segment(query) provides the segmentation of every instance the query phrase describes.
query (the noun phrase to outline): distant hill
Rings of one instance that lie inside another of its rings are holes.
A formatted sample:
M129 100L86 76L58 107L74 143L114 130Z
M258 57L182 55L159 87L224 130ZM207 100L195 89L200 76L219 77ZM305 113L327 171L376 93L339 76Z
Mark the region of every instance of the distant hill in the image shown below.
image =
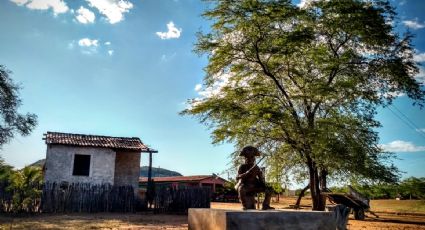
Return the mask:
M162 177L177 176L181 176L183 175L177 172L161 168L152 167L152 177ZM148 166L142 166L140 169L140 176L145 177L149 176L148 175ZM44 165L45 161L45 159L41 159L29 165L30 166L34 166L41 167Z
M161 168L152 167L152 177L164 177L177 176L181 176L183 175L177 172ZM149 176L148 175L148 166L142 166L140 170L140 176L145 177Z
M41 159L29 165L30 166L43 167L44 163L45 163L45 159Z

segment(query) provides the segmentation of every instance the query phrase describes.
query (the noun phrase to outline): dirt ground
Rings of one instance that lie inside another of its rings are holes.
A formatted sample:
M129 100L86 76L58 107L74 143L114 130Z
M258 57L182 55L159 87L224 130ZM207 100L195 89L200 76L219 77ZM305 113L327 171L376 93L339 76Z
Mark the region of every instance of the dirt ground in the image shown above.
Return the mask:
M21 217L17 218L3 217L0 216L0 230L17 229L143 229L158 230L171 229L175 230L186 229L188 228L187 219L187 215L155 215L151 213L121 214L123 213L100 213L96 214L80 214L58 215L43 214L30 217Z
M179 230L188 228L187 219L187 215L155 215L151 213L121 214L123 213L100 213L96 214L78 214L60 215L42 214L33 216L14 218L10 217L0 216L0 229L142 229L163 230L168 229ZM408 215L403 215L395 213L383 212L377 212L379 219L369 214L365 221L355 221L351 215L348 225L348 229L352 230L367 229L384 229L407 230L425 229L425 214L415 213ZM229 209L240 209L240 204L234 203L212 203L212 208ZM279 204L275 205L278 208L283 208Z
M369 229L374 230L388 229L395 230L420 230L425 229L425 216L409 215L401 215L391 214L377 213L379 216L379 218L376 218L370 215L363 221L354 220L352 216L350 217L347 228L351 230Z

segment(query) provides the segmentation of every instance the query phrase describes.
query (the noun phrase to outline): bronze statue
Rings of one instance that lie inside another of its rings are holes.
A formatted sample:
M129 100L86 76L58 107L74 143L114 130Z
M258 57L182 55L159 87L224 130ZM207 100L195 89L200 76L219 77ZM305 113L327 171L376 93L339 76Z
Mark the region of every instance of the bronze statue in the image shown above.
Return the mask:
M255 209L255 195L260 192L265 192L265 197L262 206L262 210L275 209L270 206L270 202L272 193L272 189L266 185L265 180L263 174L261 170L255 162L255 157L261 155L258 149L252 146L245 146L239 155L245 157L245 163L240 166L238 170L238 174L236 178L238 182L235 187L238 192L239 198L242 204L244 210L251 209Z

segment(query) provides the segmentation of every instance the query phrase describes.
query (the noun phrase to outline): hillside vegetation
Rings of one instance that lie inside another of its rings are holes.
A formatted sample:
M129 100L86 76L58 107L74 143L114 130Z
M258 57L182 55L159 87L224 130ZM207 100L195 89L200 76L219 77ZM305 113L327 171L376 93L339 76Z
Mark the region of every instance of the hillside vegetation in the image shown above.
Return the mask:
M164 177L177 176L181 176L183 175L177 172L161 168L152 167L152 177ZM142 166L140 170L140 176L145 177L149 176L148 175L148 166Z

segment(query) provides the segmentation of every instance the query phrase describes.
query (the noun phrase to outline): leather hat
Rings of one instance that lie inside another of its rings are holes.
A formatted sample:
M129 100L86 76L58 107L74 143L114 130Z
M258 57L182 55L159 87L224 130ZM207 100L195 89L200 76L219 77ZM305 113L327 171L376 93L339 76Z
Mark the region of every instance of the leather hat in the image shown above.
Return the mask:
M243 148L239 155L240 156L245 156L243 157L252 156L260 156L260 152L259 151L256 147L251 146L247 146Z

